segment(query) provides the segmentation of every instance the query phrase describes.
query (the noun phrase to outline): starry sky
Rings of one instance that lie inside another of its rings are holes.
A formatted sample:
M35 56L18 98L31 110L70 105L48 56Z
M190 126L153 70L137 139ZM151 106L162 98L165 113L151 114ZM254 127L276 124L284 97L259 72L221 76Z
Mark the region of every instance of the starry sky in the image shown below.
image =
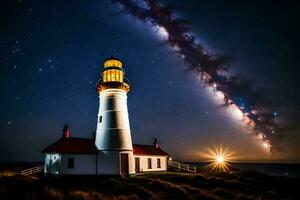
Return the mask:
M219 0L211 1L182 0L160 1L173 8L176 15L188 20L191 32L209 52L232 56L231 71L252 80L256 87L263 88L276 112L289 128L281 139L281 150L270 155L254 137L250 135L240 122L225 111L192 73L186 70L184 62L167 46L162 35L152 27L139 21L125 12L119 12L123 9L117 4L109 1L81 0L70 1L46 0L41 1L27 0L0 1L0 161L41 161L43 157L41 151L62 136L63 125L68 124L73 137L91 137L96 128L99 102L95 87L103 66L103 61L113 53L121 59L131 85L131 90L128 96L128 106L133 143L151 144L154 138L158 138L161 147L178 160L204 161L201 153L212 147L222 145L236 154L236 161L267 162L300 162L300 152L299 119L300 115L299 70L300 60L298 54L300 29L298 25L300 4L290 2L252 1L244 2Z

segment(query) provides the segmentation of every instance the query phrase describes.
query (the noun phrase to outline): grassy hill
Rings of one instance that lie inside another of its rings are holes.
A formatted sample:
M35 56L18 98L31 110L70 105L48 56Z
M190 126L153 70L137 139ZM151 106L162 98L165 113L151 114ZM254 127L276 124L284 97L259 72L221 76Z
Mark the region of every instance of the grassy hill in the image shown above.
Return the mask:
M300 184L300 180L294 178L270 176L262 173L251 171L237 171L225 173L212 173L202 172L198 174L190 174L171 172L156 174L149 174L130 177L77 176L49 177L37 176L27 177L21 176L11 171L3 171L0 174L0 199L91 199L217 199L300 199L298 188Z

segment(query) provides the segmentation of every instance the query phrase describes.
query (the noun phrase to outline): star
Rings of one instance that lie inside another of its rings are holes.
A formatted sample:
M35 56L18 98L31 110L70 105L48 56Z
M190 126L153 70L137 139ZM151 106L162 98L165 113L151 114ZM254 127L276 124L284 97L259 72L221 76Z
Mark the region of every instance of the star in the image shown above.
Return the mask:
M38 68L38 71L41 72L42 70L42 68Z

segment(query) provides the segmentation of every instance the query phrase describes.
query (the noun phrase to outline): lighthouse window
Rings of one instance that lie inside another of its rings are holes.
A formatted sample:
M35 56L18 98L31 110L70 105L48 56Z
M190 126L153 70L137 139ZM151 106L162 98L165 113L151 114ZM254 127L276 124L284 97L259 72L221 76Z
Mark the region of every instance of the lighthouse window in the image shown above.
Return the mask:
M120 79L119 70L116 70L116 81L120 81Z
M68 168L74 168L74 158L68 158Z
M122 82L123 80L123 75L124 77L123 71L118 72L120 73L119 77L120 75L120 80L118 81Z
M102 116L100 116L99 119L99 123L103 122L102 121Z
M103 79L103 82L107 82L112 81L122 82L123 81L123 77L124 75L123 71L115 69L112 69L104 71L102 75Z
M108 70L107 73L107 79L106 77L107 81L111 81L110 76L110 70Z
M151 158L148 158L148 169L152 169L152 165Z
M111 73L111 79L112 81L116 81L116 77L115 76L116 70L112 70Z
M103 82L104 82L108 81L106 79L106 72L104 70L103 75Z

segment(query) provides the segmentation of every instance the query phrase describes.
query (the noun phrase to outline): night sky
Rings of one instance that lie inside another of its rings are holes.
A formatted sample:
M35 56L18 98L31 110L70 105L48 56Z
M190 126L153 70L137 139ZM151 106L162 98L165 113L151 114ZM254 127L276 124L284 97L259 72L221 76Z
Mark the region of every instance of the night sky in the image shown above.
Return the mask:
M275 3L270 1L252 1L244 2L181 0L161 1L173 8L176 15L189 20L190 31L209 52L231 56L231 73L239 74L252 81L255 87L263 88L274 110L288 129L281 138L280 143L281 149L270 155L255 138L249 134L239 121L226 112L222 106L215 102L212 96L193 74L187 70L181 58L174 54L157 30L129 15L116 3L108 1L59 1L51 0L39 1L23 0L15 1L11 0L0 2L0 161L40 161L43 157L41 151L61 137L63 126L68 123L73 137L91 137L96 128L99 98L95 88L103 66L103 61L113 53L122 61L131 85L131 90L128 96L128 106L133 143L151 144L154 138L158 138L161 147L177 159L184 160L203 161L202 152L216 145L227 147L236 154L236 161L283 162L300 162L300 146L299 125L300 109L299 74L300 58L298 54L300 43L299 16L300 4L283 1Z

